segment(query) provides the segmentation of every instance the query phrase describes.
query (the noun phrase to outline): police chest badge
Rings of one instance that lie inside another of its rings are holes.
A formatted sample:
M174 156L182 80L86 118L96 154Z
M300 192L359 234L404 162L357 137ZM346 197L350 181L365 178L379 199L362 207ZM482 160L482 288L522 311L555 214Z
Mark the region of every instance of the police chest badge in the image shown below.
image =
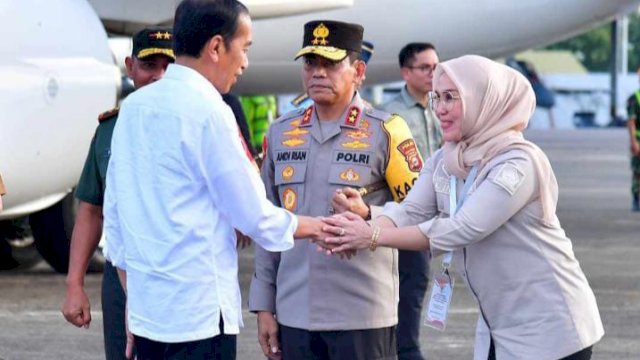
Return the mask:
M414 172L419 172L422 168L422 160L420 156L416 145L413 139L408 139L400 143L397 147L398 151L403 155L408 165L410 170Z
M302 139L298 138L290 138L292 139L288 139L281 142L282 144L283 145L291 148L296 147L297 147L306 143L306 141Z
M293 177L294 173L294 168L291 166L286 166L282 171L282 179L285 180L289 180Z
M367 143L363 142L359 140L353 140L355 141L345 142L347 143L342 143L342 145L344 148L355 149L365 149L369 147L370 145Z
M294 211L297 205L297 195L295 191L291 188L286 188L288 189L285 189L282 195L282 202L283 206L286 210L293 211Z
M351 168L350 168L339 174L340 175L340 179L350 182L355 182L359 180L360 176L356 171Z

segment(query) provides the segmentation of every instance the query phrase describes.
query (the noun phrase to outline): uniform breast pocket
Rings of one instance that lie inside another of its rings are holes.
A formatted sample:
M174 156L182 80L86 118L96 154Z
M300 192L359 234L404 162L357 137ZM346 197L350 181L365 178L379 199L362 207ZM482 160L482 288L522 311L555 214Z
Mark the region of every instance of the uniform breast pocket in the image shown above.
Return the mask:
M297 212L304 199L304 185L306 174L306 163L280 163L275 165L275 180L274 182L278 189L280 201L282 207L292 212Z
M345 164L333 164L331 167L329 177L329 182L336 188L341 188L345 186L359 188L370 184L372 176L371 171L371 167L365 165Z

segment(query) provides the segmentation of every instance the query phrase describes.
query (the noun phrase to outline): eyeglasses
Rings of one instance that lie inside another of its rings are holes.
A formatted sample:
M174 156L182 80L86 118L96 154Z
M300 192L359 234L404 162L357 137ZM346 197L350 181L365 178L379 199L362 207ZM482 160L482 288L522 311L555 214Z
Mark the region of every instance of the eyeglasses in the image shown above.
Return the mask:
M461 98L458 92L454 90L446 90L448 91L443 91L441 95L434 91L429 91L429 103L430 107L433 111L437 110L439 104L442 103L447 111L451 111L453 107L454 102Z
M435 69L437 65L433 65L422 64L424 65L414 66L404 66L412 70L418 70L423 73L427 75L430 75Z

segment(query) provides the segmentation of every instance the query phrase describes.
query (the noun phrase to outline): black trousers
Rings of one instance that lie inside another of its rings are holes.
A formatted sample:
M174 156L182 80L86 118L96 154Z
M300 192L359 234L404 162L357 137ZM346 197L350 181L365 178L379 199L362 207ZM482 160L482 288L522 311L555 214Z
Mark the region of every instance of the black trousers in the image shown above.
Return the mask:
M399 263L398 267L399 273L399 293L398 314L397 337L398 360L424 360L420 348L420 330L421 324L423 303L428 284L429 266L429 255L423 251L413 251L399 250Z
M374 329L339 331L310 331L279 325L280 346L282 351L282 360L396 360L396 331L395 326L386 328Z
M152 340L142 337L134 335L137 352L137 360L236 360L236 348L237 342L236 335L230 335L222 334L223 326L223 322L221 318L220 323L220 328L221 334L211 338L187 342L177 343L165 343Z
M103 273L102 290L101 294L103 318L103 329L105 353L106 360L125 360L126 335L125 322L125 310L126 298L118 277L117 270L111 263L107 261L104 268Z
M592 355L592 346L591 346L584 349L573 354L558 360L590 360ZM496 360L495 349L494 345L493 340L491 340L489 353L488 360Z

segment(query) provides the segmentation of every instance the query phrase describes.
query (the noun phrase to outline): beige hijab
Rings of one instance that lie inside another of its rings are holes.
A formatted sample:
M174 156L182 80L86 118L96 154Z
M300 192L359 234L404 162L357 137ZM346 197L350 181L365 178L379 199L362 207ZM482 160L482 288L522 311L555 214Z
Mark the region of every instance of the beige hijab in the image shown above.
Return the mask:
M462 100L462 139L457 142L446 142L443 148L445 167L448 172L460 178L466 178L472 165L479 162L481 172L484 165L497 155L513 149L520 149L529 153L536 167L545 224L551 224L555 218L558 190L557 182L546 155L534 144L524 139L522 132L527 126L535 108L535 96L528 80L514 69L480 56L467 55L438 64L434 74L434 88L438 89L438 81L445 72L457 88Z

